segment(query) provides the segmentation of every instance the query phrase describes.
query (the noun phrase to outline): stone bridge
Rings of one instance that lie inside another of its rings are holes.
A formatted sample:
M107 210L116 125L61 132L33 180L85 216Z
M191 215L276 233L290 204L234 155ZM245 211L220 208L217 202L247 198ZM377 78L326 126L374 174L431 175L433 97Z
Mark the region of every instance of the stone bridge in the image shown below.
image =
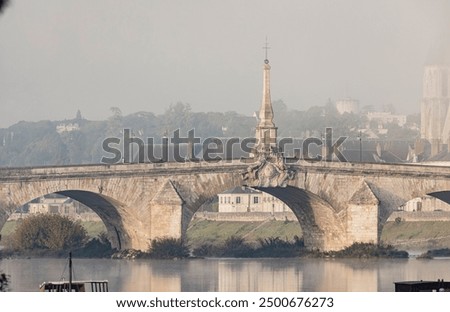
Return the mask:
M92 208L104 222L113 246L120 249L132 248L146 250L150 240L159 237L184 237L191 218L203 203L217 194L231 188L246 184L241 175L248 165L239 161L222 162L201 162L98 165L27 168L0 168L0 229L17 208L38 197L51 193L58 193L72 198ZM450 168L437 166L319 162L312 163L301 161L291 166L297 173L286 187L257 187L262 191L272 194L289 206L296 215L303 230L306 247L323 250L337 250L356 242L378 242L383 225L393 210L411 199L429 194L450 203Z

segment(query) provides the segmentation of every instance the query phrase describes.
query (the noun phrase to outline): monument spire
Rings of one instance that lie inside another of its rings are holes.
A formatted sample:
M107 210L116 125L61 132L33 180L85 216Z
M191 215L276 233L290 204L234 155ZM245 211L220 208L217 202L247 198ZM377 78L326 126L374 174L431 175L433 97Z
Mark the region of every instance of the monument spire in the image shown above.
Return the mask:
M263 69L263 95L261 107L259 113L259 120L257 125L255 134L256 142L255 147L250 155L254 159L254 163L248 166L246 170L242 172L242 176L244 185L263 187L286 187L289 181L295 178L295 171L287 166L283 153L277 146L277 129L273 121L273 112L270 94L270 68L267 52L269 48L266 37L265 52L265 57Z
M271 99L270 90L270 72L271 66L269 65L268 54L268 49L270 49L266 37L266 42L264 47L265 51L265 57L263 69L263 94L261 106L259 112L259 120L258 124L256 128L257 149L259 151L270 152L274 148L276 148L277 133L277 129L273 121L273 117L274 117Z

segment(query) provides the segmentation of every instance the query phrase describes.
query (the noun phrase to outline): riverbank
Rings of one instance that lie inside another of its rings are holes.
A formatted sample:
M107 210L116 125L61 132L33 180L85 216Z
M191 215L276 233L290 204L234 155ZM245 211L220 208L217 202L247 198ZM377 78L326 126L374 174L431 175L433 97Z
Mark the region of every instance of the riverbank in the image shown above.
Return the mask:
M243 237L249 244L256 244L260 238L278 237L284 240L292 240L295 236L302 237L302 231L298 223L293 221L282 221L268 220L261 222L231 222L194 219L189 226L187 233L187 238L190 245L194 248L198 247L204 244L219 245L224 243L227 238L233 235ZM417 251L418 254L433 249L450 248L450 222L442 221L403 221L399 222L387 222L384 227L381 236L382 245L393 245L396 249Z
M367 246L358 251L354 250L348 254L342 253L314 254L301 246L302 231L298 223L294 221L286 221L268 220L257 222L217 221L193 219L188 227L186 243L191 255L195 257L325 257L371 257L386 256L391 258L393 250L377 249ZM446 248L447 243L450 247L450 222L402 222L388 222L385 226L382 233L382 246L392 246L397 250L413 250L416 256L430 250ZM74 254L79 257L106 257L129 258L146 257L141 253L134 251L126 251L116 254L112 250L104 249L100 252L98 247L93 244L89 247ZM65 257L66 252L34 251L27 255L8 254L3 250L4 257ZM87 227L90 237L97 235L105 228L102 223L90 222L82 225ZM7 222L3 229L1 234L13 231L14 223ZM224 245L230 237L234 237L227 246Z

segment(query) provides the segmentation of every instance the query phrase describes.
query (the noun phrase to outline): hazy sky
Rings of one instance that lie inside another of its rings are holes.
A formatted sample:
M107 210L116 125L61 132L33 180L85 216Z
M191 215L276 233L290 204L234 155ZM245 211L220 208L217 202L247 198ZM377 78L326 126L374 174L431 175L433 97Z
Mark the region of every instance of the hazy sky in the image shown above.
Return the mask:
M313 105L323 105L330 98L334 100L348 96L358 99L362 105L394 104L401 112L419 112L423 66L433 60L437 48L450 39L450 1L446 0L272 0L181 0L177 1L161 0L12 0L11 4L0 17L0 127L6 127L20 120L64 119L74 117L78 108L87 119L104 119L111 115L110 107L117 106L126 114L141 111L161 113L172 103L180 101L191 104L193 111L236 111L249 115L260 107L262 91L263 46L267 35L270 46L269 57L272 68L272 100L282 99L290 108L303 110Z

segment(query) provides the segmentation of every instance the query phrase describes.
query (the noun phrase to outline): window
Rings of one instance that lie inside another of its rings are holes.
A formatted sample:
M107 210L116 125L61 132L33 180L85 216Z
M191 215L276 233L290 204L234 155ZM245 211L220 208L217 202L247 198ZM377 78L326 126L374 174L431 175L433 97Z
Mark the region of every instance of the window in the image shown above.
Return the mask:
M260 199L256 196L253 197L253 202L254 204L258 204L259 200Z
M237 196L236 199L236 204L240 204L241 203L241 199L240 196Z

